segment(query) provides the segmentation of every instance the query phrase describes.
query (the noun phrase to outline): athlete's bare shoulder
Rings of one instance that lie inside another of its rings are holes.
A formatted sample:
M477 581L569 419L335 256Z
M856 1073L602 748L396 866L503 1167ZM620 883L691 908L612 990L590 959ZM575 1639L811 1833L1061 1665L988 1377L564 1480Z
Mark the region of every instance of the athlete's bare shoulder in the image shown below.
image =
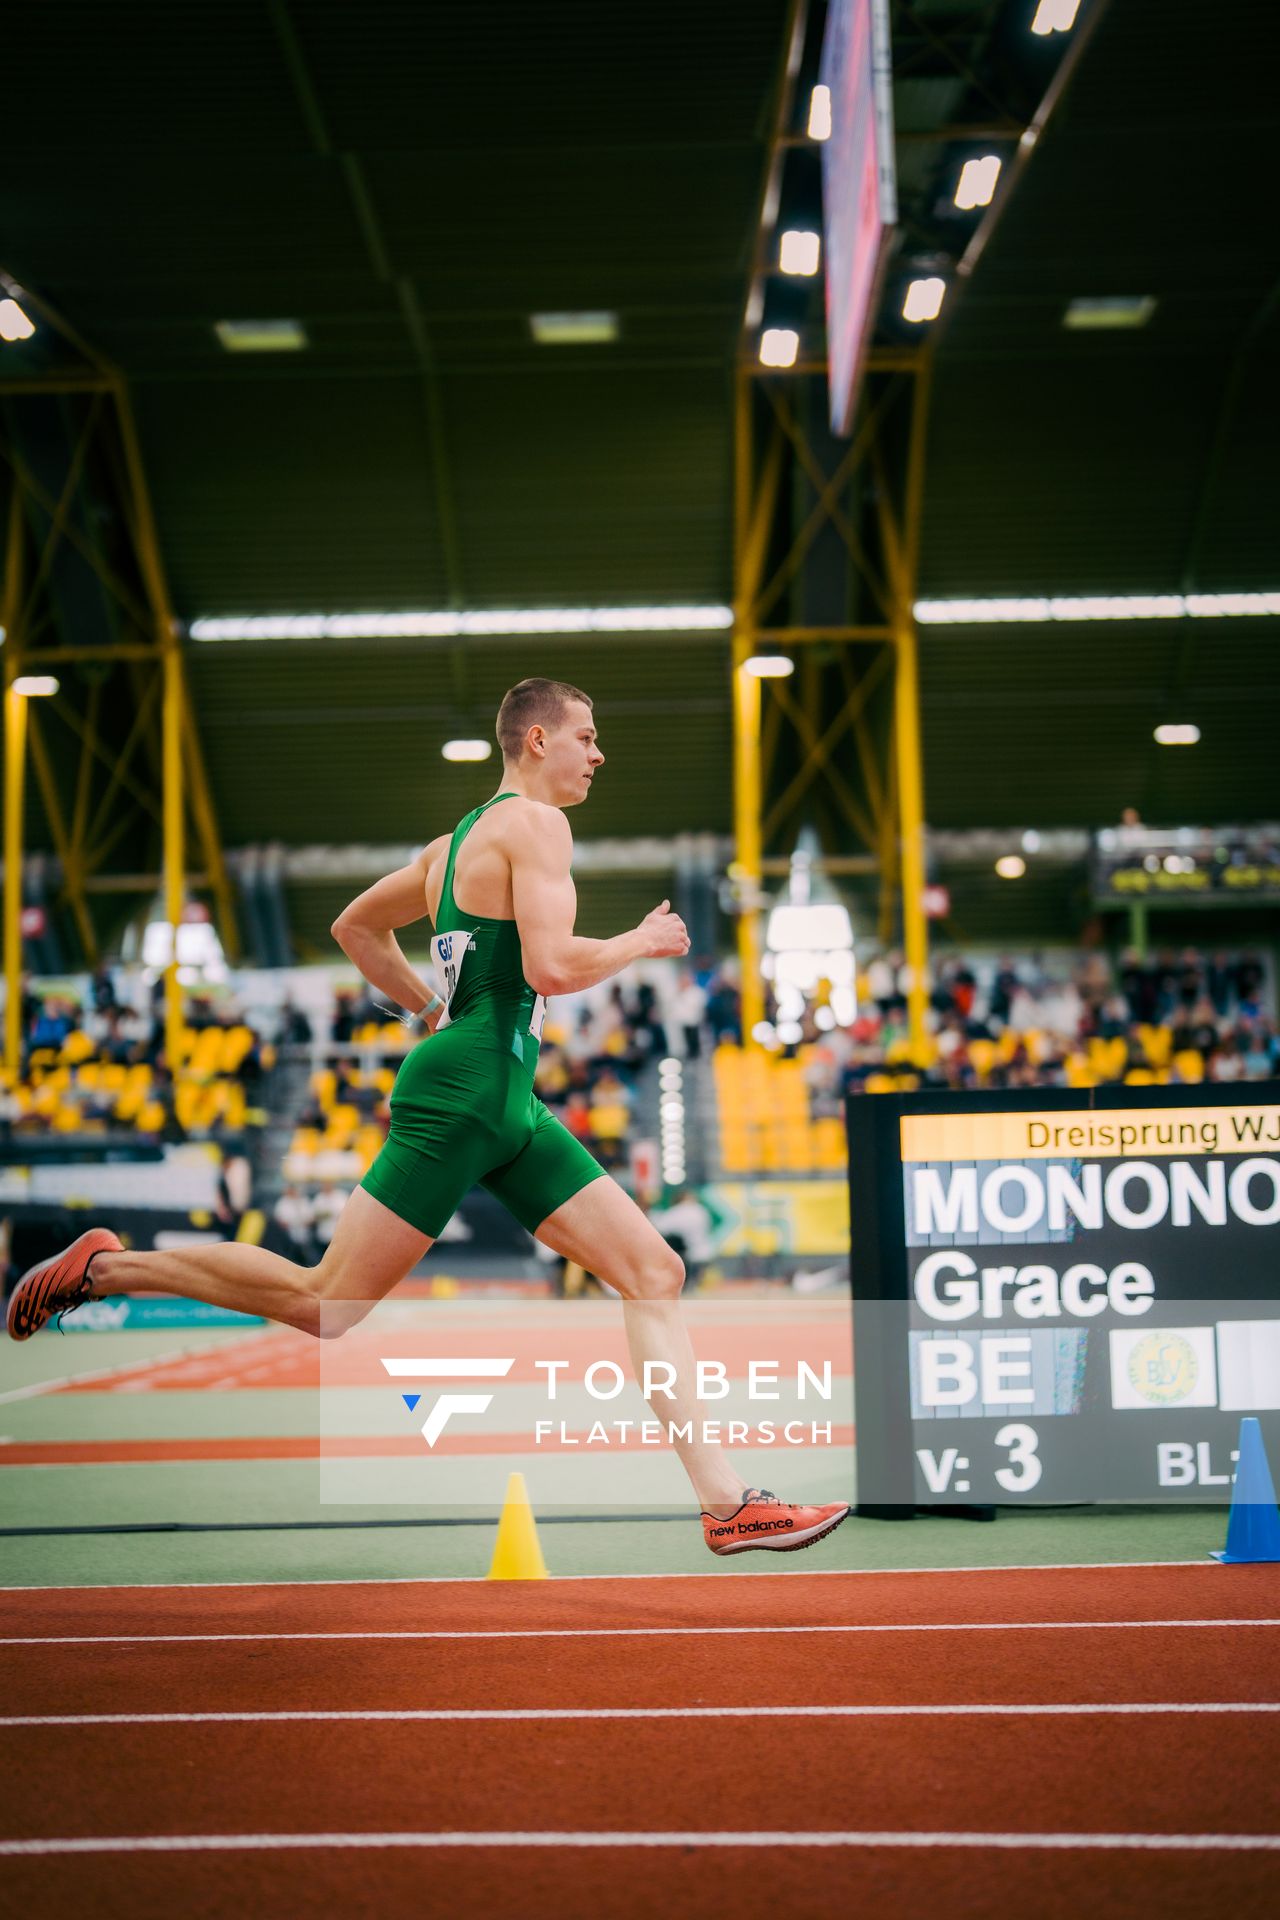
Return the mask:
M567 864L572 855L573 835L568 821L561 808L518 794L513 805L502 810L508 814L506 848L509 858L514 862L536 857L540 863L549 858L558 864L562 860Z
M516 827L518 831L562 835L571 840L572 835L568 820L561 808L523 795L513 795L514 805L505 810L508 823Z
M419 868L428 887L430 889L434 869L442 873L451 842L451 835L444 834L436 837L426 845L416 857L414 864Z

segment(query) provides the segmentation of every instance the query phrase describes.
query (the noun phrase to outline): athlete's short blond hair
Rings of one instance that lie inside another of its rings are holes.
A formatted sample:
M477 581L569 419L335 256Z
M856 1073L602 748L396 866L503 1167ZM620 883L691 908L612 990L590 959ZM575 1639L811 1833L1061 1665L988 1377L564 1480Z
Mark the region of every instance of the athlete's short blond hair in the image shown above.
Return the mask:
M557 680L533 677L523 680L504 694L496 719L496 735L505 760L519 761L528 729L535 724L551 729L559 724L569 703L582 702L589 710L594 706L590 696L576 687Z

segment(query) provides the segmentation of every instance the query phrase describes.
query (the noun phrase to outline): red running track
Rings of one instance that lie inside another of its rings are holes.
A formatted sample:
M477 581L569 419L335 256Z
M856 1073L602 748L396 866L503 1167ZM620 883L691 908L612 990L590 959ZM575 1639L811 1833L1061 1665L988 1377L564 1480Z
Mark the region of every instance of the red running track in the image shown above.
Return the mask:
M1211 1711L1214 1703L1280 1703L1280 1569L1193 1567L559 1582L530 1588L454 1583L57 1591L0 1594L2 1635L53 1644L6 1646L5 1716L55 1714L703 1707L1195 1703L1199 1712L469 1720L277 1720L0 1727L6 1784L0 1826L9 1840L223 1836L211 1851L11 1855L2 1864L16 1895L53 1914L90 1899L98 1912L387 1912L396 1901L452 1914L594 1916L732 1914L828 1915L871 1902L886 1914L1078 1913L1262 1914L1280 1900L1280 1853L1259 1844L1276 1833L1280 1713ZM1132 1838L1219 1836L1213 1847L1137 1848ZM703 1845L708 1833L776 1835L759 1848ZM498 1842L510 1834L583 1836L581 1845ZM679 1845L616 1844L612 1835L688 1835ZM342 1833L381 1843L353 1852L316 1839ZM267 1846L226 1845L226 1837L267 1835Z

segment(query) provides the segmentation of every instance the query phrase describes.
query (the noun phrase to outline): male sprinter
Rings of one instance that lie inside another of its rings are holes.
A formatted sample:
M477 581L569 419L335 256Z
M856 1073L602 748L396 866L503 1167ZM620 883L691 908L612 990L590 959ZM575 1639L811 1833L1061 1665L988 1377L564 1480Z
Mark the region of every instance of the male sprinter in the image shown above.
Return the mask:
M684 1265L630 1198L532 1092L546 996L580 991L616 974L637 958L688 954L687 929L665 900L634 929L606 941L576 937L571 832L564 810L582 803L603 760L588 696L564 683L534 677L521 682L503 698L495 726L504 761L500 791L402 869L378 882L346 908L332 928L339 945L372 984L418 1014L429 1035L405 1058L392 1093L390 1137L359 1188L351 1196L320 1264L311 1270L258 1247L240 1243L140 1252L126 1251L113 1233L96 1228L21 1279L10 1301L8 1332L25 1340L50 1318L96 1296L161 1291L273 1318L320 1337L343 1333L413 1269L476 1181L484 1185L543 1243L608 1282L623 1298L629 1346L638 1381L657 1381L649 1401L657 1417L693 1433L672 1440L700 1501L705 1542L718 1555L754 1549L794 1550L824 1537L846 1517L848 1505L794 1506L744 1483L721 1448L702 1439L701 1410L692 1394L695 1360L678 1304ZM437 931L431 945L445 997L431 993L401 952L394 931L429 915Z

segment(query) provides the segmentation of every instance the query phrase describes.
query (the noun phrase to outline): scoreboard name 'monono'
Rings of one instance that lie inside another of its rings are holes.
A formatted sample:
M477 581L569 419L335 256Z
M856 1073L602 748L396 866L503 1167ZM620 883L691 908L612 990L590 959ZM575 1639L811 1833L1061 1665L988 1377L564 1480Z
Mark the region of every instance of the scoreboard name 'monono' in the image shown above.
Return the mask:
M1039 1227L1062 1234L1072 1222L1087 1230L1100 1231L1106 1222L1131 1230L1145 1230L1168 1220L1173 1227L1188 1227L1194 1218L1221 1227L1231 1218L1251 1226L1271 1226L1280 1221L1280 1159L1256 1156L1241 1161L1229 1172L1222 1160L1119 1161L1104 1174L1101 1165L1089 1163L1070 1167L1049 1161L999 1164L982 1174L975 1166L910 1167L911 1215L916 1235L986 1235L1026 1234Z

